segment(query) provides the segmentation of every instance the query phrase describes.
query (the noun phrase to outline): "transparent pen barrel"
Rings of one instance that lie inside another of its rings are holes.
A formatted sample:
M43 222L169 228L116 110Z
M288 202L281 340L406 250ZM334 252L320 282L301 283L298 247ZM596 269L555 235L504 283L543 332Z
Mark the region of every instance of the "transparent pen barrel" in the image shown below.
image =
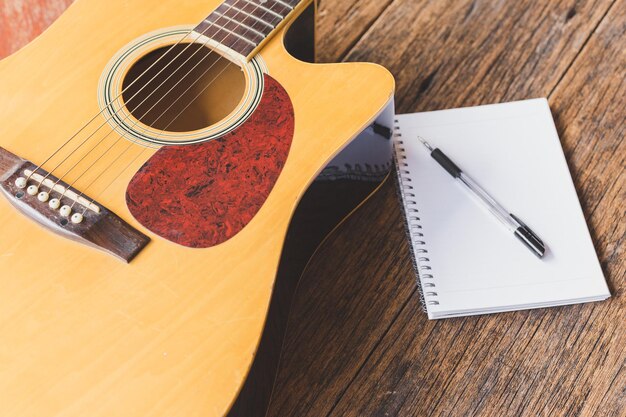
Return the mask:
M470 194L474 199L478 201L490 212L508 229L513 232L516 231L519 226L511 217L508 211L506 210L500 205L483 189L470 177L464 173L461 173L457 180L461 181L469 190Z

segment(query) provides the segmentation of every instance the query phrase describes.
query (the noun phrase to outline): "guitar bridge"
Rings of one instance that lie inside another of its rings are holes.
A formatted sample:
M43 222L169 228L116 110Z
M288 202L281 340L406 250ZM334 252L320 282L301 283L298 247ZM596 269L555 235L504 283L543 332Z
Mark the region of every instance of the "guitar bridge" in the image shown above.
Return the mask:
M33 164L15 155L0 147L0 189L9 202L23 214L56 234L104 251L129 263L148 243L150 239L103 206Z

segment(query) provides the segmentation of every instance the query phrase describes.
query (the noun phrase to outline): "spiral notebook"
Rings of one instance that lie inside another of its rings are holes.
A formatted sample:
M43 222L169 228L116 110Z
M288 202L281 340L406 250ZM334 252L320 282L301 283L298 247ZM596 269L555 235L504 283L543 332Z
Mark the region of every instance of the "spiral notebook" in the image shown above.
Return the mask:
M603 300L610 296L560 143L547 100L536 99L517 102L397 116L394 142L401 195L423 302L429 318L433 319L571 304ZM417 139L418 134L443 151L505 207L519 215L546 243L548 251L544 259L538 259L471 198L460 185L437 164Z

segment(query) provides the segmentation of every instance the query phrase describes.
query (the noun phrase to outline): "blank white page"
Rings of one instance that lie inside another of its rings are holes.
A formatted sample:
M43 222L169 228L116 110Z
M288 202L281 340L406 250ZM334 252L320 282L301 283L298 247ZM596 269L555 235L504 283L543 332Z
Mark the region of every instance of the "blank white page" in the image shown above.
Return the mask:
M414 250L426 247L434 287L423 288L427 301L439 302L427 306L429 317L435 318L486 313L567 304L604 299L610 296L560 143L547 100L536 99L518 102L396 116L402 140L411 181L420 218L425 246L414 244ZM418 135L424 137L434 147L438 147L509 211L526 223L547 245L547 253L543 259L539 259L472 198L467 191L430 157L429 153L417 139Z

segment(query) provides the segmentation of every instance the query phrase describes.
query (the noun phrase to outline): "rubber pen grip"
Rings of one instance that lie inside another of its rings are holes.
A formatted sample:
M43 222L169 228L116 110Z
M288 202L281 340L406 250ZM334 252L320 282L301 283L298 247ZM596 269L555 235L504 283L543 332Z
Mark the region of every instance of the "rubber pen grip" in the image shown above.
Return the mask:
M432 158L436 160L449 174L456 178L460 176L462 172L460 168L441 151L437 148L437 149L433 150L431 154Z

